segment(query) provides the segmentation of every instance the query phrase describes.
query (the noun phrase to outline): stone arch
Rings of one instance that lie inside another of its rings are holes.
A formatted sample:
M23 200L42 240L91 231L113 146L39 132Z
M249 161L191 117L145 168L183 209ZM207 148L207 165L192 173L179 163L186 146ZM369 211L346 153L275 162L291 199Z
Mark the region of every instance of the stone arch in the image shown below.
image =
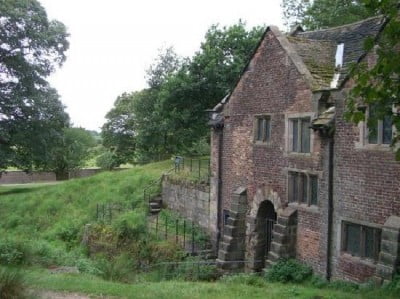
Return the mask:
M276 221L277 218L283 210L283 205L278 193L269 188L264 187L256 189L256 193L250 205L250 209L247 215L246 220L247 225L246 230L247 241L246 244L246 259L248 262L247 269L254 271L260 271L264 266L267 252L265 235L262 233L266 233L265 228L267 218L273 219Z

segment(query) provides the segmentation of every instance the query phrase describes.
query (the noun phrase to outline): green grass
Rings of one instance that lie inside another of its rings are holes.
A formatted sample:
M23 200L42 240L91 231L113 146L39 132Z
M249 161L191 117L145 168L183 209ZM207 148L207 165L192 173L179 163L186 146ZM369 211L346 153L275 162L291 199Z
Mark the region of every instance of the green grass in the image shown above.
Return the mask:
M341 298L346 299L371 298L397 298L379 290L350 292L327 288L319 289L311 286L305 285L270 283L265 282L262 278L247 280L242 278L223 281L205 283L201 282L168 281L160 282L137 282L133 284L127 284L105 281L95 276L79 274L51 274L47 271L41 270L26 270L26 283L33 288L39 290L43 289L48 290L68 292L75 292L92 295L113 296L120 298L230 298L316 298Z
M170 160L136 167L128 170L101 173L92 177L80 179L75 179L59 184L35 184L12 186L0 186L0 263L6 259L23 263L27 259L31 264L42 263L39 259L46 256L51 258L44 264L73 264L76 258L82 255L82 249L79 245L80 240L85 224L96 221L96 204L116 203L130 207L134 206L136 211L145 217L146 204L143 199L143 187L157 179L172 166ZM9 246L19 247L21 253L10 252ZM1 250L7 250L8 257L1 256ZM24 246L31 246L29 252L25 252ZM153 188L151 192L157 192L159 188ZM31 257L32 251L36 258Z

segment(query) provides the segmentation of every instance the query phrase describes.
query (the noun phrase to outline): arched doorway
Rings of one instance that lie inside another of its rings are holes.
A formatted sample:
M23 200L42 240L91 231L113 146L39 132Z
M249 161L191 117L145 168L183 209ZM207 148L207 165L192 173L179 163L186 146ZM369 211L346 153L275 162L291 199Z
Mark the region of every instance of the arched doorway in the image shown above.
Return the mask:
M257 243L255 247L255 252L254 256L256 261L254 270L261 271L265 266L265 261L268 257L268 253L271 249L271 245L273 238L273 228L275 223L277 219L277 215L273 205L270 201L266 200L260 203L256 218L256 228L255 228L257 239Z

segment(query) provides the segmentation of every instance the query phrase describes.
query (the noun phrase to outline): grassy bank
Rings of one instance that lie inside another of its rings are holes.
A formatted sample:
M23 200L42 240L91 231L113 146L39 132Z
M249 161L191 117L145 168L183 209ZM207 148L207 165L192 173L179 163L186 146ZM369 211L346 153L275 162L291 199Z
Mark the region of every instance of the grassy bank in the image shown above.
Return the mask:
M96 210L98 204L116 204L127 209L114 216L116 223L120 217L122 229L130 228L134 229L137 224L139 229L143 227L146 220L147 206L143 199L143 188L153 181L158 179L164 172L171 168L171 161L165 161L116 172L105 172L85 179L75 179L55 185L37 184L31 184L24 186L0 186L0 264L17 265L40 265L44 266L57 265L75 265L86 262L78 260L86 258L85 248L80 246L85 224L96 222ZM157 192L156 187L152 192Z

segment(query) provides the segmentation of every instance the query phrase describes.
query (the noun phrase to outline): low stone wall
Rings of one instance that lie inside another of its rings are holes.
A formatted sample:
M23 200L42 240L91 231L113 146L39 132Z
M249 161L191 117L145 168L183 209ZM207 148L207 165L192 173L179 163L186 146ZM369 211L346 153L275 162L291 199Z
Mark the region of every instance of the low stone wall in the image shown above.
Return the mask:
M217 228L217 207L215 203L210 201L210 189L208 185L196 184L190 182L174 180L167 176L164 176L162 183L162 198L163 202L167 207L169 209L192 221L203 229L211 236L211 240L214 246L215 245Z
M54 172L44 172L36 171L28 173L21 171L8 171L1 174L0 179L0 184L23 184L28 183L47 182L51 182L56 181L56 177ZM81 169L70 172L69 178L77 178L88 177L96 174L102 171L101 169Z

